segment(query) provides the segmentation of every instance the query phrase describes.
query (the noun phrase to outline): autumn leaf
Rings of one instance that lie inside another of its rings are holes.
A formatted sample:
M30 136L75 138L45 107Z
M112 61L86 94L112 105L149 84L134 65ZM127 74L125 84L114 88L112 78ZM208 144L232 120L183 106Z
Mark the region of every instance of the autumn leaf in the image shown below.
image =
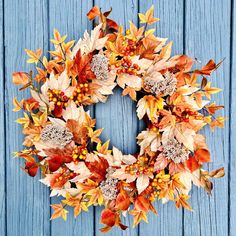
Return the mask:
M121 191L117 196L116 201L116 206L119 210L126 211L129 207L131 202L130 201L129 196L125 191Z
M91 20L95 19L96 17L100 15L100 10L98 6L94 6L87 14L88 19Z
M193 71L197 74L206 75L211 75L211 73L219 67L223 61L224 60L220 61L217 65L213 60L209 60L208 63L199 70L197 70Z
M181 207L179 206L181 206L191 211L192 209L190 205L189 205L187 201L190 197L190 196L183 194L181 194L177 197L176 202L176 207L179 208Z
M25 84L29 83L29 74L28 74L24 72L14 72L12 75L12 82L17 85L27 85Z
M133 227L137 226L140 222L142 220L146 222L147 223L148 223L148 219L146 214L145 212L134 209L132 210L128 213L134 216L134 218Z
M206 149L199 149L194 152L194 156L198 162L202 164L202 163L206 163L211 161L210 154L210 152Z
M140 21L140 23L144 23L149 25L154 23L160 20L158 19L160 18L156 18L153 16L154 10L154 5L152 5L150 9L148 9L146 13L145 14L145 15L141 13L138 14Z
M129 95L132 100L135 101L136 101L136 93L135 89L128 87L127 87L123 90L122 95L124 96Z
M205 87L204 87L203 91L205 92L205 96L209 98L210 100L211 94L215 94L221 91L221 89L215 87L211 87L211 83L209 81Z
M189 157L189 158L186 162L187 168L192 172L193 172L199 168L200 166L198 162L195 158L196 157Z
M163 47L160 53L160 59L169 59L171 55L171 50L173 42L169 42L166 46Z
M88 201L88 206L93 205L98 205L96 204L102 205L103 203L103 196L101 191L100 188L94 188L96 189L91 189L93 190L88 191L86 195L89 196L90 196L89 203Z
M30 123L30 119L28 115L26 115L28 114L24 112L24 117L22 118L17 119L16 122L23 125L24 128L27 128L28 127Z
M25 50L27 54L27 55L31 58L27 60L27 63L33 63L37 64L40 59L40 58L42 54L42 49L38 48L40 49L36 49L38 50L35 52L31 50L25 49Z
M68 211L64 209L63 205L61 204L52 204L51 207L52 207L54 211L51 217L51 220L54 219L61 217L66 221L67 217L67 215Z
M49 40L53 43L53 44L58 45L63 43L67 37L66 35L65 35L61 37L61 36L58 30L56 29L54 29L54 39Z
M208 112L208 113L212 115L213 113L214 115L216 111L220 109L224 108L224 106L217 106L215 105L217 104L213 103L208 106L206 106L206 108Z
M220 178L224 176L225 174L224 167L217 169L210 172L209 171L209 176L212 178Z
M107 208L108 209L104 209L101 213L100 223L103 224L104 224L110 227L114 226L116 222L116 213L111 210Z
M14 113L15 112L19 111L23 108L24 100L23 98L21 101L18 101L15 96L13 99L14 110L13 108Z
M103 128L102 128L100 129L99 129L95 131L92 130L94 129L89 129L89 137L91 138L91 142L93 142L98 143L102 141L98 138L101 134L103 130Z

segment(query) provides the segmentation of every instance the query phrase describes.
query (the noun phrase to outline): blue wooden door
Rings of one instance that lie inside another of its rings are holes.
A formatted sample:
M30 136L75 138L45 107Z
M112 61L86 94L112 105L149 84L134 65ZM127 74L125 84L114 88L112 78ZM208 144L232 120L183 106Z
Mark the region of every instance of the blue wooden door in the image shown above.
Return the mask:
M38 182L24 174L19 167L21 160L11 158L14 151L20 149L22 141L21 127L14 123L18 115L12 112L12 100L14 96L20 97L27 94L19 93L11 83L11 75L13 71L29 70L30 66L25 63L26 58L24 48L35 49L42 47L45 53L50 49L49 40L52 36L53 29L57 28L62 34L67 34L69 39L78 39L85 29L91 29L91 23L86 19L86 14L93 5L99 5L104 11L113 6L113 17L117 22L127 25L129 19L137 23L137 12L145 12L153 3L155 6L155 15L161 19L156 28L157 34L161 37L167 37L174 42L174 54L186 53L191 56L197 58L205 64L210 57L217 61L226 58L223 64L214 75L212 80L216 86L223 89L222 93L214 97L217 103L225 105L222 115L230 118L226 123L225 129L217 130L213 135L209 129L205 130L214 161L208 168L225 167L226 173L225 177L217 181L211 197L201 190L193 188L191 204L195 212L189 212L182 210L176 210L173 204L164 205L156 204L160 216L149 215L149 224L141 223L139 227L134 229L130 228L123 232L115 230L107 234L116 236L121 235L190 236L215 236L236 235L236 160L235 156L236 134L236 126L234 120L236 112L236 99L233 94L236 89L236 18L235 14L236 7L235 0L118 0L0 0L0 117L0 148L1 152L0 163L0 235L19 236L68 236L74 235L83 236L99 235L99 216L101 209L95 208L88 213L83 213L76 219L70 214L67 222L60 220L50 221L50 203L58 200L49 198L49 192L47 188ZM135 104L128 98L121 97L121 93L118 88L105 105L99 104L90 108L93 116L97 118L97 127L104 127L103 140L110 139L111 143L127 153L133 153L136 149L135 135L143 128L142 123L138 122L135 111ZM125 223L131 226L132 222L128 217Z

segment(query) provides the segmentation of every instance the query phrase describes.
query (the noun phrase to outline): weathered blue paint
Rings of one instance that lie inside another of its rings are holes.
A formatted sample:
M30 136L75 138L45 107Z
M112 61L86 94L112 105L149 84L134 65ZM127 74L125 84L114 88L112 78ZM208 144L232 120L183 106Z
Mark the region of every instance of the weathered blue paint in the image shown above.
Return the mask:
M196 188L193 189L191 203L195 212L189 212L175 209L174 204L161 205L160 203L156 204L159 216L149 215L149 224L141 223L139 228L132 229L132 220L128 217L125 221L131 228L123 232L116 229L112 230L108 235L125 235L134 236L138 235L183 236L211 235L215 236L236 235L236 163L235 158L236 130L234 119L236 112L236 101L234 94L236 87L236 57L235 30L236 19L234 14L235 8L234 0L135 0L109 1L97 0L0 0L0 54L0 107L0 149L1 153L0 164L0 235L47 236L78 235L84 236L101 235L98 230L101 226L99 222L99 215L101 211L98 207L90 210L89 213L84 213L75 220L71 211L67 222L60 220L50 221L50 203L58 201L58 199L49 199L49 189L24 174L19 167L21 160L11 158L13 152L20 149L23 137L21 133L21 127L13 122L19 115L12 112L12 97L24 97L27 92L19 92L11 83L11 72L19 70L29 70L32 66L26 65L24 48L35 49L42 47L45 53L50 49L49 40L52 36L53 29L57 28L62 34L67 34L69 39L78 39L85 29L91 29L92 25L86 18L87 11L95 4L107 11L112 5L113 9L112 17L119 23L124 24L127 28L129 19L137 23L137 11L143 12L153 4L155 5L155 13L161 20L156 27L157 34L161 37L166 37L174 41L173 53L178 54L186 53L191 56L196 57L204 63L211 57L217 61L226 58L223 65L214 73L212 81L218 87L224 90L213 98L218 103L225 105L225 110L221 114L230 118L224 130L218 130L213 134L207 128L205 131L214 161L209 167L210 169L223 165L226 170L226 176L222 179L218 180L212 196L208 197L206 193ZM125 97L121 97L121 91L117 88L115 94L109 98L106 104L98 104L90 109L93 116L97 118L97 127L104 127L103 141L110 139L112 144L126 153L132 153L137 150L135 137L143 126L137 119L135 111L135 104Z

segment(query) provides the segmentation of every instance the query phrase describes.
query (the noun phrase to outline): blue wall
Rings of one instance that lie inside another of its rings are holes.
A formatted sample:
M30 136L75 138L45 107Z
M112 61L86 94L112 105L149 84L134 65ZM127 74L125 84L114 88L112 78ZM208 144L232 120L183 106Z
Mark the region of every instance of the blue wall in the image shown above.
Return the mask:
M52 36L53 29L57 28L62 34L68 34L68 39L78 39L85 29L91 29L91 23L87 21L86 14L93 5L99 5L104 11L113 6L113 18L120 23L127 25L129 19L137 23L137 12L145 12L153 3L155 6L155 15L161 19L156 28L157 34L162 37L167 37L174 42L173 53L179 54L186 53L192 57L196 57L204 64L211 58L217 61L226 58L222 66L214 73L212 81L216 87L220 87L224 90L214 97L215 101L226 106L221 115L231 118L226 123L225 129L217 130L214 134L207 128L205 132L212 151L213 163L205 167L210 169L225 166L226 176L217 181L211 197L201 190L193 188L191 204L195 211L176 210L174 204L156 205L160 216L149 215L149 224L141 223L139 227L135 229L130 228L123 232L114 230L107 235L174 236L195 236L199 235L210 236L236 235L236 158L235 154L236 136L236 126L234 120L236 112L236 99L233 92L236 88L236 16L234 16L236 5L233 0L108 0L0 0L0 124L0 235L19 236L35 236L42 235L69 236L73 235L82 236L100 235L99 215L101 208L91 209L89 213L83 213L75 220L70 213L67 223L62 220L49 221L50 215L50 202L56 202L58 199L50 199L48 189L36 180L29 177L18 167L22 164L22 160L12 158L12 152L20 149L22 141L21 128L14 121L20 115L12 112L12 96L23 97L28 92L19 92L11 83L11 73L15 71L30 70L30 66L25 63L26 58L24 47L34 50L41 47L46 51L50 50L49 40ZM103 140L111 139L111 143L127 153L134 152L136 148L135 135L142 129L142 125L137 119L135 111L135 104L128 98L121 97L121 93L118 88L105 105L99 104L90 109L93 116L97 118L97 127L104 127ZM131 219L127 218L126 223L132 225Z

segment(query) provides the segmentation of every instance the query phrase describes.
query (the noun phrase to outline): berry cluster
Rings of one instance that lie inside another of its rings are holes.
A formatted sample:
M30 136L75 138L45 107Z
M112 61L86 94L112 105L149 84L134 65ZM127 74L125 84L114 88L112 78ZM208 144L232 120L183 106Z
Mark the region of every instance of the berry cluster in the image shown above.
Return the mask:
M150 161L148 157L143 156L139 156L137 162L126 167L125 172L133 175L137 175L153 173L154 167L154 161Z
M150 183L147 189L149 193L149 198L152 202L153 201L160 195L160 190L166 188L166 186L170 180L170 175L163 172L158 172L160 173L156 174L152 181Z
M47 93L48 97L49 97L49 101L52 102L58 106L62 106L66 107L67 105L67 103L69 99L64 93L64 92L59 90L53 89L54 90L49 89Z
M139 70L140 70L140 69L139 65L135 64L135 63L133 64L131 60L128 56L124 56L120 61L115 64L115 67L120 69L117 70L117 72L118 74L125 73L132 75L137 75Z
M83 100L86 95L87 97L87 95L89 91L89 87L88 83L80 83L76 88L73 93L73 95L69 98L72 100L78 105L80 105Z
M85 160L86 159L86 155L88 152L86 148L79 147L75 147L73 151L72 152L72 157L75 162L79 159L81 160Z

